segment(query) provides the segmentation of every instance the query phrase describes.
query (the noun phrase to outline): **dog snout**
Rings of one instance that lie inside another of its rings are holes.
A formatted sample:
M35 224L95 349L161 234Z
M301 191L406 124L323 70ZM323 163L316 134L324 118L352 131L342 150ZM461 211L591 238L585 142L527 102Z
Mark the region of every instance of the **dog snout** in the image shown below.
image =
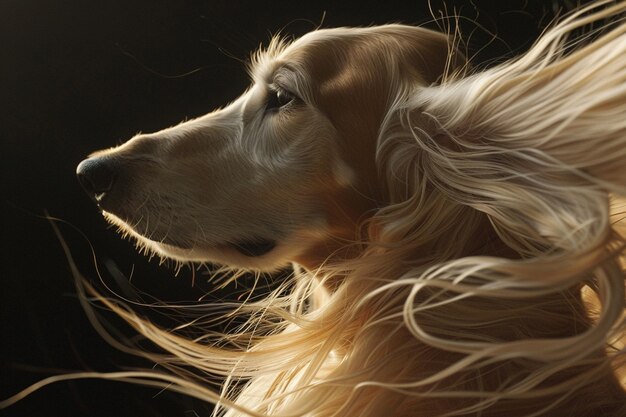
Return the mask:
M78 166L76 172L77 177L81 185L86 192L95 202L99 204L108 192L112 190L116 177L116 173L114 167L114 162L110 158L100 157L93 157L82 161Z

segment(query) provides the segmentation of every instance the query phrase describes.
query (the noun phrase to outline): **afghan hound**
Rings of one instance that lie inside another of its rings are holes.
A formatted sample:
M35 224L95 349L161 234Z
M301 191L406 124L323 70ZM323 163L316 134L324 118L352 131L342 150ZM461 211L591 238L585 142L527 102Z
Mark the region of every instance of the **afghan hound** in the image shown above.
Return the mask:
M165 329L141 317L123 302L100 296L85 282L80 287L123 318L156 347L152 352L121 346L158 364L153 370L66 376L118 379L166 388L215 403L214 416L296 417L465 416L626 416L624 345L625 274L622 263L626 240L620 230L626 179L626 2L601 2L576 11L546 31L527 53L487 69L472 70L450 36L423 28L400 25L316 30L292 42L277 39L251 59L251 88L226 107L153 134L139 134L120 146L94 153L77 167L78 178L107 220L136 241L142 250L179 261L220 264L232 271L272 272L293 264L293 274L268 292L189 325L240 317L236 327L225 333L206 328L202 337L190 338L181 329ZM215 390L210 382L219 377L224 382Z

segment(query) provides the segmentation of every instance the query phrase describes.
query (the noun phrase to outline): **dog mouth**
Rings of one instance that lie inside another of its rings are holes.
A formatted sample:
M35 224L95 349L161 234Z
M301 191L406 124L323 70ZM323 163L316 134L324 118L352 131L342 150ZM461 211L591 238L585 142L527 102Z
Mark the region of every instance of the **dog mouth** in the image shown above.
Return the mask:
M260 257L272 251L277 246L277 242L275 240L256 238L258 239L244 240L233 243L218 245L216 246L224 248L230 247L242 255L252 258L256 257ZM193 249L193 245L179 240L166 237L160 242L186 250Z
M192 240L177 238L167 233L161 234L159 230L147 231L146 230L140 231L136 227L131 227L129 222L124 220L113 213L102 209L103 216L111 223L120 227L123 232L128 233L140 242L165 245L171 249L177 249L185 251L193 251L197 249ZM251 238L244 240L235 240L218 244L212 244L209 246L219 250L233 250L244 256L251 258L260 257L269 253L279 244L276 240L265 238Z
M239 253L249 258L260 257L272 251L277 245L276 241L268 239L253 239L255 240L241 241L224 245L217 245L223 248L229 247L235 250ZM165 239L161 242L186 250L193 249L193 246L186 244L182 244L181 242L168 239Z
M241 254L248 257L257 257L262 256L268 253L276 247L276 241L267 239L253 239L255 240L237 242L230 245Z
M255 240L242 241L230 244L222 245L217 246L230 247L246 257L260 257L272 251L277 245L277 241L266 239L253 239ZM186 250L193 249L193 245L175 240L166 238L160 242Z
M218 245L216 246L224 248L229 247L235 250L242 255L252 258L262 256L272 251L277 246L277 242L273 240L256 238L258 239L255 239L240 241L233 243ZM166 237L160 242L186 250L193 249L194 245L179 240Z

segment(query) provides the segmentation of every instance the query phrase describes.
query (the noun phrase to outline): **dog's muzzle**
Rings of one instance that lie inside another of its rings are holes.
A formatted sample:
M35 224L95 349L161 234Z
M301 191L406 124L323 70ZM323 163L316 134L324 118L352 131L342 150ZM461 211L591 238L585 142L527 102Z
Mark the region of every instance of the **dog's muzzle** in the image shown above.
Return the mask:
M81 162L77 167L76 174L79 182L90 198L97 204L100 209L112 214L133 226L136 232L151 239L185 249L190 248L189 243L183 239L178 239L174 234L157 229L147 230L147 224L142 227L141 223L135 220L140 217L128 203L128 195L134 195L132 188L128 187L129 180L128 167L112 156L99 156L89 158ZM272 251L278 243L274 240L259 237L232 242L215 242L216 246L223 245L228 246L247 257L260 257Z

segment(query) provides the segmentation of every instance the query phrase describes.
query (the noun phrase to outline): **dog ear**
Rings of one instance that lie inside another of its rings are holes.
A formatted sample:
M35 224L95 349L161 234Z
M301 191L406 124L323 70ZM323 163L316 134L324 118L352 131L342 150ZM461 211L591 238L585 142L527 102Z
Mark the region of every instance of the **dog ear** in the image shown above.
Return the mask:
M338 144L345 147L345 154L354 154L354 148L363 150L355 158L362 157L368 159L352 163L365 176L375 173L373 157L376 152L376 141L385 118L396 103L404 100L418 88L437 84L449 74L463 67L465 63L463 55L455 49L447 35L423 28L400 25L385 25L349 31L336 38L330 30L327 35L308 44L304 61L308 60L314 62L307 65L309 77L314 80L316 104L327 116L344 139ZM371 184L376 180L367 180Z
M577 178L579 183L589 183L613 192L626 193L626 25L618 26L601 37L570 52L576 42L566 41L567 35L585 22L611 17L611 11L600 10L587 19L559 25L549 31L524 56L483 72L425 90L419 96L423 111L439 126L438 133L445 133L460 147L475 151L481 149L485 156L498 153L510 163L519 164L520 169L526 168L528 175L546 174L545 180L560 175ZM626 4L617 8L624 12Z
M587 22L611 17L616 8L623 12L626 4L609 9L597 11L585 19L566 22L551 29L524 56L480 73L421 90L412 103L414 110L411 117L419 118L423 129L415 134L423 155L422 166L440 189L454 199L488 214L495 223L510 230L510 236L523 236L534 250L555 244L569 249L601 237L608 228L608 211L607 192L626 194L626 25L617 26L592 42L572 50L572 41L566 42L567 35Z

